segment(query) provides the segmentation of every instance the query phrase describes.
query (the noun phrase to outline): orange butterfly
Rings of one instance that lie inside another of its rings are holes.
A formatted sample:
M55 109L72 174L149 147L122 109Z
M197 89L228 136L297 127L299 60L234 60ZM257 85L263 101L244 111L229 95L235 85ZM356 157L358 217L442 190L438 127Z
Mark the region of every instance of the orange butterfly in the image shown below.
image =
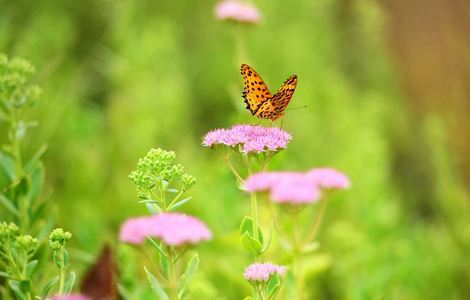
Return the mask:
M284 112L292 97L297 84L297 76L293 75L288 78L280 89L272 96L266 85L258 74L251 67L244 63L241 67L241 72L244 82L244 88L243 95L244 101L247 105L247 108L252 114L261 119L267 119L274 121L280 118L284 115Z

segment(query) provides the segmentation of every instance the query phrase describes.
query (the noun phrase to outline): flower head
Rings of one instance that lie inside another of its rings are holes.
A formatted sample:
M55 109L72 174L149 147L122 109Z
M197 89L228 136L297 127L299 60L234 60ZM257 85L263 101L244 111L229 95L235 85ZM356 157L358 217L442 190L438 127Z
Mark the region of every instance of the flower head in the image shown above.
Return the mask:
M248 125L236 125L228 129L217 129L209 132L204 136L202 144L204 146L210 147L216 145L223 145L231 147L239 146L242 153L257 153L270 151L275 152L286 148L292 137L290 134L283 130L275 127L267 127Z
M50 247L54 250L58 250L63 247L65 246L66 242L67 242L72 238L72 234L70 232L66 231L65 231L61 228L57 228L53 230L49 236L49 243Z
M284 276L286 269L286 267L273 264L269 262L264 263L255 263L248 266L245 270L243 275L245 279L251 282L267 282L270 278L272 276L276 274L280 276Z
M319 199L320 195L320 191L314 181L304 173L296 172L261 172L251 176L245 181L244 190L248 192L257 192L268 191L271 199L275 202L281 203L300 204L312 203Z
M91 300L90 298L84 295L80 294L72 294L68 295L57 295L52 297L51 300Z
M137 165L137 169L130 174L129 177L134 183L136 185L139 197L144 198L145 200L147 194L158 186L170 183L179 183L182 190L188 190L194 185L196 181L195 177L185 172L184 167L179 164L174 164L176 157L175 153L172 151L167 151L159 148L157 149L151 149L144 158L139 159Z
M345 189L350 187L350 182L347 176L340 172L334 169L330 168L316 168L309 171L306 175L313 179L320 188L331 189Z
M229 20L244 23L259 23L260 15L256 7L250 4L235 0L223 0L216 5L215 10L215 15L218 20Z
M176 247L188 244L196 244L200 242L211 238L211 233L204 223L194 217L178 213L162 213L149 217L144 217L129 219L121 226L120 237L121 241L133 244L140 244L144 242L147 236L154 237L161 240L167 245Z

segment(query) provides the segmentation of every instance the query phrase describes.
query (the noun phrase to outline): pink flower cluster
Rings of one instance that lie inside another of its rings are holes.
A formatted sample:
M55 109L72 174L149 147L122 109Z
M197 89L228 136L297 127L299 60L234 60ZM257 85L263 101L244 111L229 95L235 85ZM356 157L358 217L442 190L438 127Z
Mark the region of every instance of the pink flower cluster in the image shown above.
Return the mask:
M57 295L52 297L51 300L91 300L90 298L84 295L78 294L72 294L68 295Z
M217 129L209 132L204 136L202 144L204 146L210 147L216 145L223 145L233 147L240 145L242 153L259 153L265 151L270 151L275 152L286 148L292 137L290 134L276 127L266 127L250 125L236 125L228 129Z
M120 232L120 241L132 244L140 244L144 242L147 237L153 237L162 241L167 245L176 247L188 244L196 244L200 242L211 238L211 232L204 223L194 217L178 213L160 213L160 214L148 217L141 217L129 219L122 224Z
M276 265L269 262L265 263L255 263L248 266L245 270L243 275L246 280L253 282L267 282L273 274L277 274L280 276L284 276L286 270L287 269L283 266Z
M248 192L259 192L268 191L271 199L275 202L281 203L300 204L312 203L318 200L321 195L321 189L344 189L350 187L349 179L343 174L331 168L319 168L310 170L306 173L296 172L263 172L252 175L246 180L243 189Z
M225 0L218 3L215 8L215 15L218 20L230 20L245 23L258 23L260 18L259 12L255 6L236 0Z

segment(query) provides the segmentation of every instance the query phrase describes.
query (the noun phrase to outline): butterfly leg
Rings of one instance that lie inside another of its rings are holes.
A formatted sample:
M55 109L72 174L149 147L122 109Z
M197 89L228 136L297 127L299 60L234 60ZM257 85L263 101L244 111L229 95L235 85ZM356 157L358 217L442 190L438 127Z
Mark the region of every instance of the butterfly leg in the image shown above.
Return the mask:
M281 119L280 129L284 128L283 127L283 119Z

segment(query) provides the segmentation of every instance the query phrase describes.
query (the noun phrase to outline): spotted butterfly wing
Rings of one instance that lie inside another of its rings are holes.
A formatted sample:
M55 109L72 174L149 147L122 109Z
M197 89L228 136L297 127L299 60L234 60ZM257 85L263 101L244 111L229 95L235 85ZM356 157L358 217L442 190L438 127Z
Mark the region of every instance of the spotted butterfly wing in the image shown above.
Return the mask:
M297 75L292 75L285 81L283 85L274 95L274 96L264 103L261 104L256 114L259 118L266 119L270 119L271 121L275 121L284 115L285 110L291 99L294 93L297 83Z
M268 88L264 82L258 74L251 67L244 63L241 67L241 72L244 82L244 88L243 95L244 101L247 105L246 108L250 111L252 115L256 114L261 105L273 97L270 92Z

